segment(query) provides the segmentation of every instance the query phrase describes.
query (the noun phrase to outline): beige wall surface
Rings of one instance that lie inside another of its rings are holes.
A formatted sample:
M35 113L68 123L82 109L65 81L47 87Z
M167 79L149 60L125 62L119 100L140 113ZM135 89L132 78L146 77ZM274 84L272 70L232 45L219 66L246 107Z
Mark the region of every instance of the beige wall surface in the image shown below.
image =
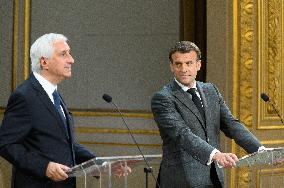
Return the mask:
M229 8L228 1L218 0L216 1L207 1L207 63L207 80L205 81L214 83L217 86L229 107L231 107L232 102L231 98L232 94L232 86L231 82L232 78L229 76L232 72L231 69L233 64L232 61L232 55L231 42L230 40L232 35L230 32L231 20L232 14ZM230 143L222 134L221 141L221 148L223 152L231 152ZM229 170L225 170L226 178L225 183L226 187L230 187Z
M0 114L1 120L10 92L29 75L29 47L37 38L43 34L52 32L64 34L69 40L75 62L72 68L73 77L58 86L65 101L75 117L76 131L79 141L100 156L123 155L135 155L139 153L114 107L102 100L102 94L107 93L112 95L113 99L121 109L127 122L144 154L161 154L161 140L150 110L150 101L153 94L172 78L169 68L168 59L168 50L170 46L179 40L179 1L164 0L160 1L120 0L111 1L91 0L38 0L34 1L26 0L3 0L0 4L1 31L0 40L0 71L6 74L0 74ZM0 188L8 188L10 180L10 165L1 158L0 163ZM134 168L135 173L128 179L133 187L145 187L143 167ZM158 163L154 163L153 168L156 175L158 170ZM82 179L78 179L79 187L83 186ZM154 180L150 177L151 188L154 184Z
M207 67L207 82L211 82L217 85L224 98L227 100L229 106L231 106L232 88L232 75L231 75L233 63L233 59L232 53L233 49L232 42L232 15L232 4L227 1L218 0L216 1L208 1L207 4Z
M43 33L55 32L64 34L70 39L70 43L75 61L73 68L73 78L65 83L60 87L70 108L113 108L100 98L104 93L108 93L112 95L114 99L122 109L137 110L150 110L150 101L152 94L171 78L167 65L167 53L169 46L178 39L179 33L179 6L178 1L142 1L138 0L110 1L78 1L64 0L59 3L55 0L47 1L32 1L31 6L31 42ZM85 100L77 100L82 97Z
M0 48L0 68L2 72L0 75L0 91L1 95L0 100L0 106L5 106L7 102L7 99L11 91L11 77L8 75L11 75L12 71L12 60L11 60L13 48L12 49L13 32L11 32L13 27L13 2L11 1L6 1L4 4L0 3L1 26L0 33L0 39L1 43Z

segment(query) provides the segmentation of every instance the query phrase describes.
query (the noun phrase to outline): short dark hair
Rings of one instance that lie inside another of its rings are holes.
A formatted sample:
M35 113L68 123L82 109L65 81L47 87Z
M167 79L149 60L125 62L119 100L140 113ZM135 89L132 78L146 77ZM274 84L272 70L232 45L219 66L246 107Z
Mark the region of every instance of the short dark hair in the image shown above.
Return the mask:
M201 58L201 52L199 48L192 42L188 41L179 41L181 42L177 42L174 47L171 48L169 52L169 58L171 63L172 61L172 54L174 54L176 52L184 53L188 53L192 51L195 51L197 53L197 57L198 59L196 60L200 60Z

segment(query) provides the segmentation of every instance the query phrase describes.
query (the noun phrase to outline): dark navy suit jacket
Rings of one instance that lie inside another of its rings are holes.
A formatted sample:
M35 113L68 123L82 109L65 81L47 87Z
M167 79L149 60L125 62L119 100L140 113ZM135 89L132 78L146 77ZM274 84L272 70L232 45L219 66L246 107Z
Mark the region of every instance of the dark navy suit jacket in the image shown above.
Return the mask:
M152 99L152 110L156 121L159 128L161 137L163 141L163 157L160 172L160 188L190 188L197 187L199 188L210 187L212 183L210 178L211 174L211 166L207 164L210 155L214 148L220 149L219 138L221 130L227 137L235 140L237 144L243 148L249 153L257 151L261 144L238 120L234 118L216 87L210 83L197 82L197 88L200 94L204 108L206 121L204 121L201 115L191 99L191 95L186 92L174 81L167 85L160 91L156 93ZM218 168L216 170L221 184L224 185L224 175L222 169Z
M54 182L46 177L46 172L47 166L50 161L66 165L70 167L95 157L95 155L76 142L74 135L74 124L72 115L67 109L64 103L63 105L68 125L69 139L67 136L63 121L60 116L49 97L40 84L35 78L32 73L29 78L20 85L11 95L9 99L0 130L0 155L10 162L13 166L12 179L12 188L40 188L44 187L53 188L66 188L75 187L75 179L70 178L64 181L58 182Z

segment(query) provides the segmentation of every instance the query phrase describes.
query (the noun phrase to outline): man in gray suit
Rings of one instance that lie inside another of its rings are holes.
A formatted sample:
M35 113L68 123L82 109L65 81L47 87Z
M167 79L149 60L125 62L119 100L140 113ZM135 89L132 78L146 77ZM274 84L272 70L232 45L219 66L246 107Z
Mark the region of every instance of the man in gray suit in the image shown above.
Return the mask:
M170 67L175 79L152 97L152 111L156 122L159 128L161 137L163 141L163 157L159 174L159 188L189 188L196 187L200 188L215 187L224 187L224 174L222 168L218 168L217 165L226 168L235 167L235 162L239 160L236 155L232 153L224 153L220 151L219 142L220 130L228 137L232 139L249 153L255 152L262 147L259 141L236 119L233 116L223 99L216 86L211 83L207 83L199 82L195 80L197 73L201 67L201 53L198 47L194 43L187 41L182 41L177 43L170 51L169 55L170 63Z

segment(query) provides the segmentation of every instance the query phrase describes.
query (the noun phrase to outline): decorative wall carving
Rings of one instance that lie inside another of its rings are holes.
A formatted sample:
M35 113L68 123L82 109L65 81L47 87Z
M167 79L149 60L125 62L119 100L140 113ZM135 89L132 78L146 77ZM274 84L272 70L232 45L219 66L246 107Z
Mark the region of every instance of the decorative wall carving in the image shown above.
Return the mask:
M258 40L259 48L259 65L260 69L259 71L263 78L259 80L260 90L265 92L269 95L271 103L273 103L277 110L282 113L283 100L281 99L282 93L283 81L282 70L281 72L283 61L282 59L283 55L283 44L282 40L283 26L283 18L282 20L283 12L281 8L283 6L283 2L280 0L268 0L260 3L258 20L259 24L259 42ZM280 124L279 118L277 114L271 105L261 105L259 110L260 112L258 115L259 120L258 127L260 129L283 129L284 126Z
M255 8L256 6L253 0L244 0L239 2L239 7L240 9L238 13L239 24L237 27L237 33L239 40L238 47L239 51L237 65L238 70L239 74L238 76L239 100L239 118L248 128L252 129L253 121L252 123L253 115L253 103L252 99L253 91L253 73L255 70L255 65L256 61L253 54L255 37L256 36L255 25L254 25L256 17L255 12ZM244 187L248 184L249 180L248 175L249 173L248 168L243 168L236 170L237 176L237 187ZM239 156L245 156L245 151L237 147L237 152Z
M269 95L271 102L275 104L276 109L281 113L281 109L283 105L282 95L283 81L283 64L283 43L282 39L283 33L283 2L280 0L245 0L239 1L235 0L234 3L234 27L234 46L237 46L234 50L234 78L236 84L233 102L235 106L235 112L239 118L252 132L257 133L272 143L281 143L275 138L270 140L274 130L284 128L272 107L260 100L259 96L261 92L265 92ZM246 187L249 185L261 186L261 179L263 175L268 176L272 169L267 169L261 172L252 168L241 168L232 172L231 178L231 186L236 187ZM238 156L243 156L247 153L238 147L233 142L233 147ZM271 134L263 135L264 129L271 129ZM250 177L257 177L256 181ZM267 143L263 140L263 144ZM274 176L275 174L270 175Z

